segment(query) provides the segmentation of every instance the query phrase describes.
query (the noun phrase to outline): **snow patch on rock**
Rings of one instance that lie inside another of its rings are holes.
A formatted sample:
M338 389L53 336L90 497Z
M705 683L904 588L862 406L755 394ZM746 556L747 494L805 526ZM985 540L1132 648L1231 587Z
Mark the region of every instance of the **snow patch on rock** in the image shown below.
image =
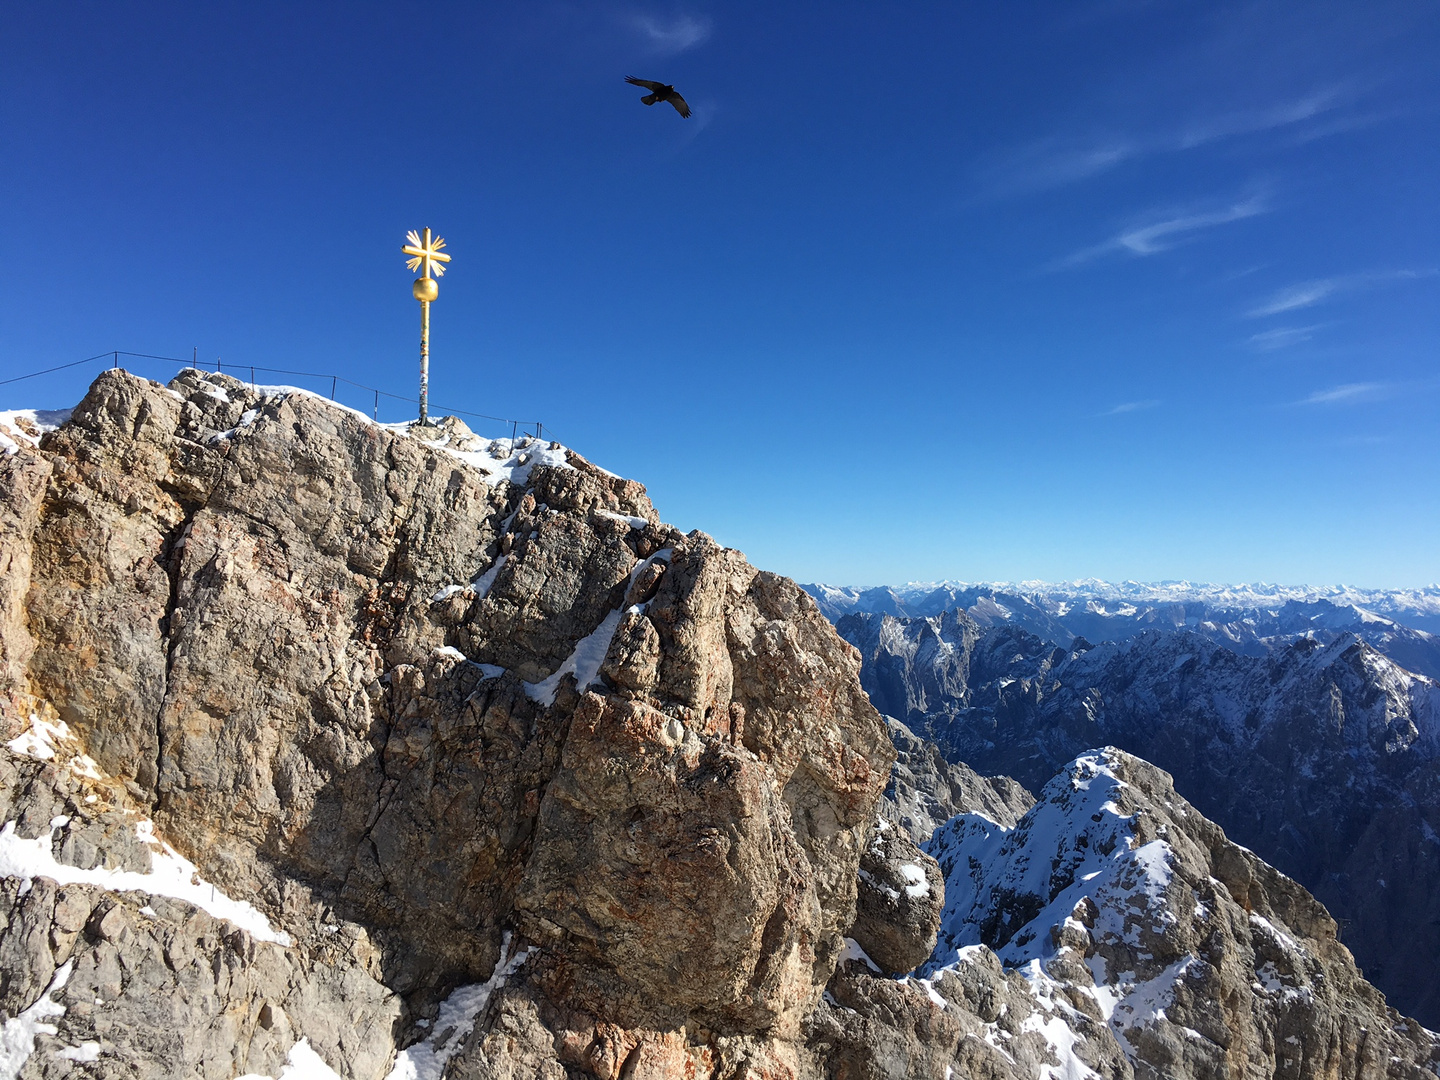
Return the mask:
M583 691L595 682L625 610L623 606L609 612L597 628L578 642L570 656L550 676L538 682L524 684L526 694L533 700L548 707L552 705L561 682L567 674L574 674L577 689ZM635 566L628 577L627 590L634 582L640 573L655 561L669 561L673 549L666 548L656 552Z
M293 944L289 935L272 927L265 915L248 902L234 900L200 877L196 866L154 835L153 823L147 819L136 824L136 835L142 842L160 850L152 851L152 869L149 873L102 868L83 869L58 862L53 855L55 833L69 823L67 818L56 817L47 833L28 840L17 835L14 819L0 827L0 876L21 879L24 890L35 877L44 877L61 884L89 884L114 892L139 892L179 899L244 929L255 939L287 946Z
M0 1031L0 1080L15 1080L35 1049L36 1036L41 1034L56 1035L59 1029L47 1020L65 1014L66 1008L52 1000L52 995L65 987L73 969L73 959L58 968L46 989L33 1003L16 1016L6 1020Z
M19 452L22 445L33 449L38 447L40 438L44 433L54 430L70 418L72 409L54 410L15 409L0 411L0 454L11 456Z
M531 951L527 948L518 952L508 960L504 959L511 942L511 934L507 931L503 936L500 953L501 957L487 982L459 987L441 1003L431 1037L399 1052L394 1066L385 1080L442 1080L447 1062L457 1053L484 1013L494 992L524 964Z
M310 1045L308 1039L302 1037L292 1047L287 1056L287 1061L278 1078L273 1078L259 1074L245 1074L236 1080L342 1080L339 1076L320 1056Z

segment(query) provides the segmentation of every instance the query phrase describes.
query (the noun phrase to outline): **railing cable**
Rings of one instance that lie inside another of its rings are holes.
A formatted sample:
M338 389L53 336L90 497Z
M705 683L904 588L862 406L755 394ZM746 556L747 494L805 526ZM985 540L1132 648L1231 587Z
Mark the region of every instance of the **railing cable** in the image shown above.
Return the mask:
M242 371L249 367L251 388L256 387L255 373L278 374L332 381L330 398L335 401L339 385L344 384L373 394L372 418L378 422L378 410L381 397L410 404L419 405L419 399L396 394L334 374L272 368L256 365L232 365L232 370L239 367ZM114 367L118 368L121 357L174 363L199 370L198 353L189 362L180 358L115 350L109 350L95 356L0 381L1 386L111 358ZM540 421L526 421L480 413L468 410L449 408L438 404L433 407L439 412L502 423L512 423L512 442L517 438L522 424L526 427L535 426L537 440L544 428ZM216 373L223 373L221 359L216 357Z

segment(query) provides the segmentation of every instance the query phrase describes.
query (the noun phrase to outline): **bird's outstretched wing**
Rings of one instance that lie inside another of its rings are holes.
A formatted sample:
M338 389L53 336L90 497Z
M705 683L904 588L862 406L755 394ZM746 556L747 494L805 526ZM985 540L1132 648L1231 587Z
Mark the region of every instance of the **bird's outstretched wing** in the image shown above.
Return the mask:
M665 84L649 80L642 79L632 76L626 76L625 81L630 84L644 87L652 91L659 91Z
M682 118L689 118L691 115L691 109L680 94L674 93L667 99L673 105Z

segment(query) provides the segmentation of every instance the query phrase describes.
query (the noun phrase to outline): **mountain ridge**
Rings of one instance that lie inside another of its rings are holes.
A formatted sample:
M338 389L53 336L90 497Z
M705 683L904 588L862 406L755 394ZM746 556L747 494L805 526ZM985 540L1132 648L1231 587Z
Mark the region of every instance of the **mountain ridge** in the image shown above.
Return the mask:
M1324 644L1305 637L1266 657L1244 656L1191 631L1147 631L1126 639L1067 651L1009 624L985 629L959 611L927 619L851 614L837 628L862 651L862 683L878 707L938 744L945 757L981 772L1008 775L1035 791L1071 756L1104 741L1171 771L1178 789L1233 837L1312 890L1345 924L1344 936L1363 968L1407 1011L1425 1016L1436 1008L1426 971L1440 949L1434 897L1440 885L1440 846L1428 839L1440 833L1440 688L1431 679L1410 673L1352 634Z

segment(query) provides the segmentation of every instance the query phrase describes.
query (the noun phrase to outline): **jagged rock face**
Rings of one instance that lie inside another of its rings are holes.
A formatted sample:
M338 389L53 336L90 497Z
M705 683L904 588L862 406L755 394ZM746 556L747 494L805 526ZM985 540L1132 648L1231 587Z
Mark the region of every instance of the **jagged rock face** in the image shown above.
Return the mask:
M473 1039L499 1076L527 1054L543 1076L565 1067L606 1075L602 1062L673 1053L724 1076L750 1068L801 1069L800 1026L830 977L855 911L858 865L893 756L882 722L859 688L857 658L793 582L754 570L738 553L662 525L641 489L548 444L485 444L451 421L409 437L306 394L257 391L226 377L186 372L168 388L115 371L101 376L65 426L0 461L0 645L9 736L20 736L52 704L120 814L147 819L220 890L250 899L295 938L298 993L312 994L324 946L361 940L376 1002L350 1014L389 1047L414 1039L439 994L497 971L505 930L532 949L506 993L554 1036L549 1050L519 1041L501 1054L485 1027ZM279 1035L262 1044L249 1018L232 1034L253 1049L244 1067L276 1072ZM77 1035L120 1029L62 987L58 990ZM151 1020L126 1014L134 1036L99 1038L104 1054L130 1061ZM329 1063L351 1076L382 1076L386 1066L354 1054ZM219 1058L197 1043L203 1075L224 1074L246 1051ZM64 813L90 830L93 806L76 793ZM456 1076L475 1063L454 1045ZM250 1017L261 992L239 989ZM140 944L120 964L148 963ZM17 838L44 832L24 817ZM10 933L31 933L21 912Z
M946 903L939 945L918 979L886 980L857 960L841 967L811 1025L812 1040L826 1047L836 1077L967 1076L1196 1078L1201 1077L1424 1077L1440 1069L1440 1038L1398 1015L1360 975L1323 907L1301 887L1235 844L1176 793L1167 774L1121 751L1107 749L1083 755L1045 787L1038 802L1011 828L977 815L957 816L928 845L946 873Z
M785 1019L798 1024L797 1006L807 1002L824 928L820 903L804 852L792 832L781 824L788 816L762 763L722 741L706 741L661 711L632 701L610 706L590 693L573 714L561 768L548 788L538 824L535 852L527 865L517 901L527 936L552 945L570 961L565 974L591 1011L616 1016L632 1026L656 1015L676 1026L691 1015L721 1029L764 1030ZM659 991L660 1002L631 1003L643 987Z
M978 813L1003 826L1012 826L1034 803L1034 796L1017 781L1007 776L981 776L962 762L948 762L935 743L914 734L905 724L887 716L887 726L898 756L885 795L895 819L918 844L928 841L938 827L958 814Z
M862 682L879 710L907 722L980 703L974 696L978 691L1015 678L1020 673L1033 678L1048 672L1051 666L1065 658L1066 653L1017 627L1007 625L987 632L963 612L948 611L937 617L922 619L900 619L887 616L847 615L836 624L840 634L862 651Z
M1342 922L1344 939L1368 975L1403 1011L1440 1026L1440 997L1431 973L1440 956L1440 808L1440 692L1430 680L1406 672L1364 643L1347 637L1325 646L1305 638L1271 657L1245 657L1192 633L1151 633L1066 654L1009 626L976 634L962 633L964 616L906 621L851 615L840 624L866 657L861 681L874 693L887 678L897 685L923 685L934 679L906 660L914 646L891 648L890 641L943 642L968 659L946 658L944 673L964 663L971 675L961 694L925 700L927 711L911 711L907 723L939 744L947 758L1039 788L1069 757L1099 742L1111 742L1172 772L1179 789L1238 840L1311 889Z

